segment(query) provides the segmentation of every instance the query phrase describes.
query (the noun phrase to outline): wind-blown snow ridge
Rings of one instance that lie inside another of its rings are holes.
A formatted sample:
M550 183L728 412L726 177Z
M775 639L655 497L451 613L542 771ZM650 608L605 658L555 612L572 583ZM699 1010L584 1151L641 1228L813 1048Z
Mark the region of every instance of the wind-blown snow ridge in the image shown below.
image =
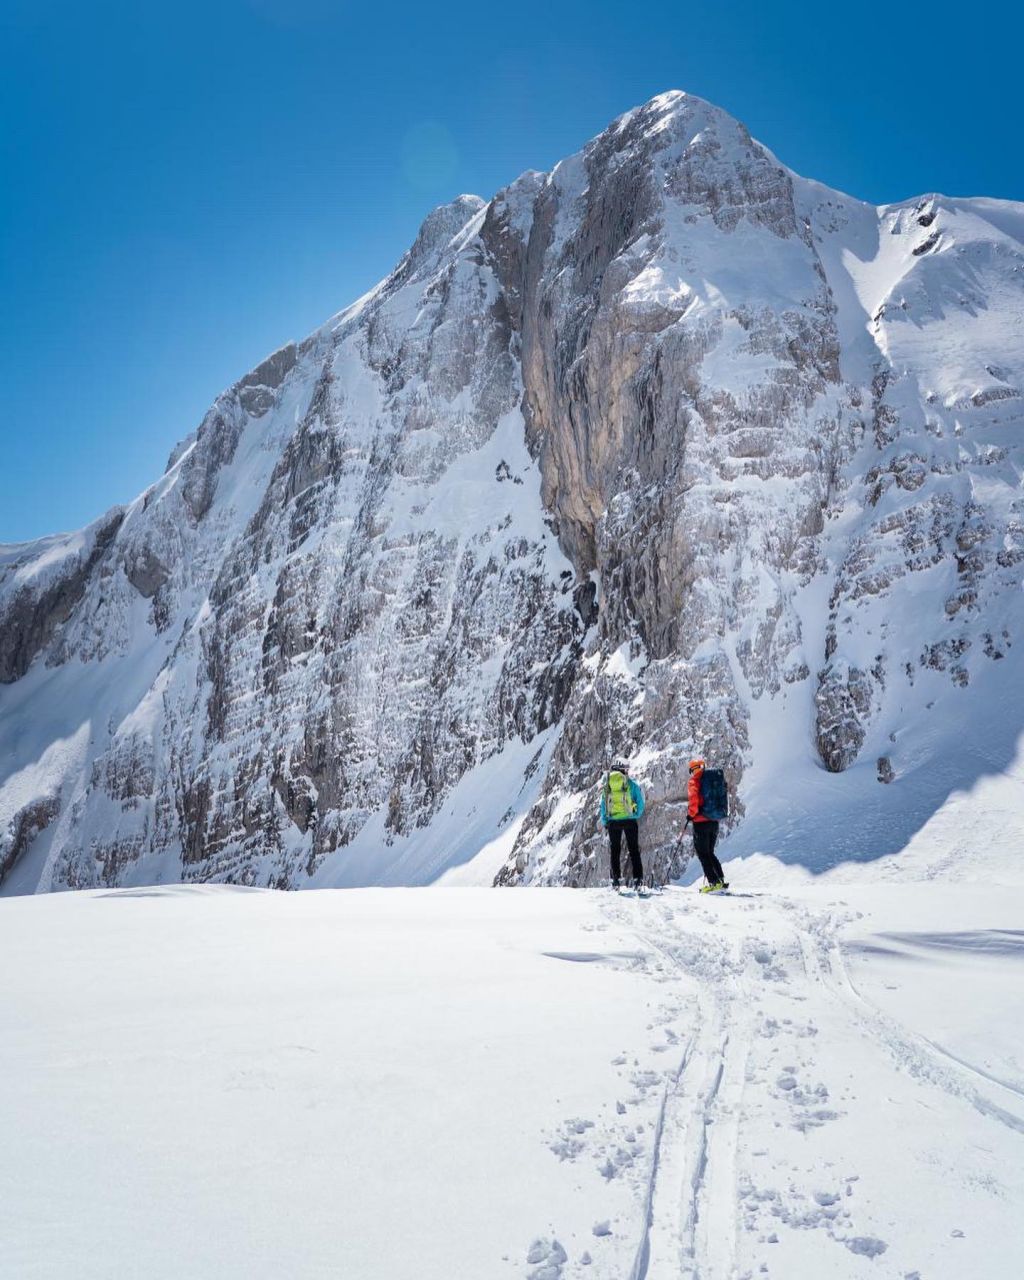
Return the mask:
M1019 637L1023 615L1024 207L1007 201L932 196L876 209L793 174L722 110L675 91L628 112L549 174L527 173L488 202L465 195L431 213L393 274L302 342L286 344L219 398L152 488L79 533L0 548L0 880L5 891L206 879L284 886L477 880L590 883L603 873L593 789L610 755L627 756L649 792L646 852L656 879L677 873L686 759L697 750L727 767L737 804L727 853L824 867L913 851L916 832L967 811L983 840L997 813L1020 825Z

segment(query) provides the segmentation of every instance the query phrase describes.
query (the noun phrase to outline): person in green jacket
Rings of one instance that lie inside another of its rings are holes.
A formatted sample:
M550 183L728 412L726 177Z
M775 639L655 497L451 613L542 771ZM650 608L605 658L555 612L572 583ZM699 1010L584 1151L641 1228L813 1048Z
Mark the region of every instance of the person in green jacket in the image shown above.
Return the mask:
M627 765L619 763L608 774L602 789L599 817L609 834L612 884L617 889L620 885L620 860L622 839L625 835L631 862L632 882L638 888L642 885L643 871L639 843L639 819L643 816L645 804L642 790L637 782L629 778Z

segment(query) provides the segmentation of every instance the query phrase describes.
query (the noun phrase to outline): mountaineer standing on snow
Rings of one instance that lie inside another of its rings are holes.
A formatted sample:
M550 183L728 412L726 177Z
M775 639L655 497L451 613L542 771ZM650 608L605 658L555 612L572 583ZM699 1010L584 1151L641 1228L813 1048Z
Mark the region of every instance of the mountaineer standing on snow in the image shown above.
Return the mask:
M707 883L700 892L715 892L728 888L721 864L714 852L720 820L726 817L726 789L724 775L720 769L707 770L704 759L696 758L689 761L688 800L688 822L692 822L695 853L700 861Z
M645 801L639 784L630 779L626 765L618 764L609 772L602 791L600 806L600 817L609 834L612 884L615 889L620 886L620 858L622 837L625 833L631 864L633 885L639 889L642 883L643 873L639 844L639 820L643 815Z

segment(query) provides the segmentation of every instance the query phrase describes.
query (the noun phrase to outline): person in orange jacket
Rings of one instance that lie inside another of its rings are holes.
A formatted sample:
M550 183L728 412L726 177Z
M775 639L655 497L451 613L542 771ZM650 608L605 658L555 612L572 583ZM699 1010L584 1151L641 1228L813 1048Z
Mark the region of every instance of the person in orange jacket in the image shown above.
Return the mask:
M719 822L701 813L701 780L705 767L705 760L698 758L689 761L688 800L688 814L687 821L693 824L694 849L701 864L707 884L701 892L716 891L728 888L722 867L714 851L718 835Z

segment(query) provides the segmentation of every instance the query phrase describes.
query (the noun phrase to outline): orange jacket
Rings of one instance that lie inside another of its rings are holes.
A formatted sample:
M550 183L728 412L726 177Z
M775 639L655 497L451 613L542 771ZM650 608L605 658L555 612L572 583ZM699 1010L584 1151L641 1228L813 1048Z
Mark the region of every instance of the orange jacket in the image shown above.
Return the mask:
M700 781L704 770L697 770L689 776L688 785L688 814L693 823L710 821L709 819L700 813Z

